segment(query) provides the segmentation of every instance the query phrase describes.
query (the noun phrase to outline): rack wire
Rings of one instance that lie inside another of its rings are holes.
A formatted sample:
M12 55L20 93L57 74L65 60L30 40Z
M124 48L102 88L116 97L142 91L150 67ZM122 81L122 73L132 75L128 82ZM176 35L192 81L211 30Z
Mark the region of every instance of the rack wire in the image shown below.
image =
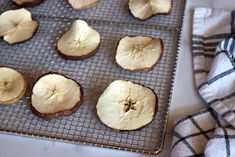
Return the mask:
M8 106L0 105L0 131L13 133L36 137L48 138L52 139L65 141L126 150L139 152L156 154L162 149L168 112L169 103L176 57L184 6L184 0L173 0L173 9L170 15L164 15L156 16L144 22L134 19L130 14L127 7L127 0L103 0L98 6L82 11L72 10L67 1L61 0L53 1L45 0L42 4L31 9L33 16L40 23L38 31L32 39L26 42L14 45L9 45L0 39L0 66L6 66L11 67L23 73L27 78L29 82L29 87L24 98L16 104ZM151 123L145 127L136 131L130 131L118 132L111 129L102 124L97 117L95 108L98 98L108 85L108 84L117 79L121 79L128 80L148 86L155 91L158 96L158 110L156 115ZM48 121L33 115L29 107L29 102L31 90L34 83L39 76L48 72L58 72L76 80L84 87L85 101L75 113L67 117L62 117ZM149 36L162 39L164 43L164 52L160 62L151 72L132 72L124 70L117 65L115 61L115 53L118 42L121 38L128 35L133 36L138 35ZM56 49L56 44L59 38L70 26L73 20L78 18L87 20L90 25L101 33L101 45L98 53L94 56L83 61L66 61L59 56ZM0 12L10 9L18 7L10 1L0 0Z

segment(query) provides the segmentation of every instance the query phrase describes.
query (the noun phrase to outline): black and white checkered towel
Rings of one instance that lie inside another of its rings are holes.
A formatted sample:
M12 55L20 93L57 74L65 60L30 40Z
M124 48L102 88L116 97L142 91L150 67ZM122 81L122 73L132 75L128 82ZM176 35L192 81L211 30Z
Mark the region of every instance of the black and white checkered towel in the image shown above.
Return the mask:
M175 126L172 149L171 152L171 157L199 156L216 157L235 157L235 34L235 11L229 11L206 8L196 8L194 11L192 44L194 70L196 85L200 95L208 105L207 108L184 118L176 122Z

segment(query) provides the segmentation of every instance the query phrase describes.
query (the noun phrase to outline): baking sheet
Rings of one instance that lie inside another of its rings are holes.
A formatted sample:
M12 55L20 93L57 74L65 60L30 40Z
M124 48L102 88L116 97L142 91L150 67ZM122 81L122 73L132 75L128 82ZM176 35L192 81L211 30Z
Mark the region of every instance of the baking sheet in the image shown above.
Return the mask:
M184 0L173 1L173 7L171 15L166 16L164 15L156 16L149 20L143 22L133 18L126 7L127 1L113 0L103 0L98 6L82 11L76 11L70 8L66 1L62 0L52 1L46 0L40 5L29 9L33 12L33 17L40 22L38 31L33 38L29 41L11 46L0 39L0 66L9 66L21 72L28 78L29 86L25 97L14 105L4 106L0 105L0 130L4 132L19 133L24 135L47 138L76 143L88 144L97 146L121 149L146 153L157 153L162 149L168 110L173 77L177 53L178 41L180 33L181 20L183 15ZM96 115L95 105L100 95L109 84L116 79L121 79L128 80L145 85L153 89L158 96L158 111L154 119L148 126L136 131L131 131L117 132L107 127L100 122ZM33 84L39 76L48 72L58 72L76 80L84 87L85 101L77 111L73 115L48 121L42 119L32 114L29 107L29 102L30 94ZM149 36L162 39L164 43L164 52L160 62L151 72L130 72L122 69L115 63L115 52L119 40L126 35L133 36L138 35ZM57 41L64 31L68 30L73 20L80 18L86 20L89 24L101 33L101 45L98 53L94 56L83 61L67 61L63 59L57 54L56 45ZM1 12L10 8L17 8L11 1L1 0L0 5Z

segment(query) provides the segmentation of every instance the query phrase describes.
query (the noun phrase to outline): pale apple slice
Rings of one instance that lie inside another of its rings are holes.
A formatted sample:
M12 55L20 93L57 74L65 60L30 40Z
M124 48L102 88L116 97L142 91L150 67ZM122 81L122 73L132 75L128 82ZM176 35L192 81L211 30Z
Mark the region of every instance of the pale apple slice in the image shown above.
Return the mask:
M76 111L81 104L83 100L83 90L81 85L75 81L62 75L54 73L50 73L40 77L34 85L32 92L31 99L31 108L33 113L43 118L47 119L51 119L56 118L60 116L66 116L70 115Z
M132 37L126 36L120 40L119 44L117 48L116 57L116 62L124 69L132 71L148 71L153 69L154 67L159 61L162 55L163 51L163 43L161 39L159 39L148 37L144 37L140 36Z
M138 84L133 83L129 81L120 80L116 80L109 85L100 97L96 106L98 118L107 126L116 130L135 130L143 127L148 124L152 121L157 110L157 97L153 90Z
M140 20L145 20L149 18L154 15L159 14L169 14L171 10L172 4L172 0L130 0L129 3L129 8L132 14L137 18L142 19Z
M27 83L26 80L22 74L15 70L7 67L0 67L0 104L13 104L19 101L24 95L27 87Z
M38 27L38 22L33 20L32 19L31 13L27 10L23 8L21 9L13 10L9 10L5 12L0 15L0 37L3 37L3 40L10 44L13 44L21 42L28 40L32 38L35 32Z
M12 0L14 3L20 6L34 6L39 4L43 2L45 0Z
M68 0L69 4L75 9L83 10L94 6L98 4L100 1L101 0Z
M66 59L77 60L81 60L89 57L95 54L98 50L100 43L100 33L90 27L85 21L81 20L75 20L72 25L70 29L60 38L58 42L57 47L60 53L59 53L62 57Z

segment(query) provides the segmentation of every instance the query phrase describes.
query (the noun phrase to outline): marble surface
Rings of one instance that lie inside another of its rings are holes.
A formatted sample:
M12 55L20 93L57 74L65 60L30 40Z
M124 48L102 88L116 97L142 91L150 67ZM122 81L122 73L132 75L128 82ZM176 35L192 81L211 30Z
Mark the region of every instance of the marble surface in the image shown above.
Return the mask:
M167 128L165 143L163 151L157 156L160 157L164 157L169 156L170 149L172 137L172 133L174 121L179 118L199 110L205 107L205 105L203 101L198 94L194 86L194 82L192 69L191 42L191 24L192 20L193 8L198 7L202 7L219 8L229 10L235 9L235 5L234 0L226 0L226 2L223 0L187 0L186 13L183 29L182 44L181 43L179 58L177 66L175 84L174 82L173 94ZM10 135L0 134L0 157L23 157L27 156L42 157L40 156L49 157L53 156L60 157L68 156L71 157L76 157L80 156L85 157L94 157L92 156L101 157L109 156L116 157L149 157L150 155L129 152L88 146L49 141L47 140L36 139Z

